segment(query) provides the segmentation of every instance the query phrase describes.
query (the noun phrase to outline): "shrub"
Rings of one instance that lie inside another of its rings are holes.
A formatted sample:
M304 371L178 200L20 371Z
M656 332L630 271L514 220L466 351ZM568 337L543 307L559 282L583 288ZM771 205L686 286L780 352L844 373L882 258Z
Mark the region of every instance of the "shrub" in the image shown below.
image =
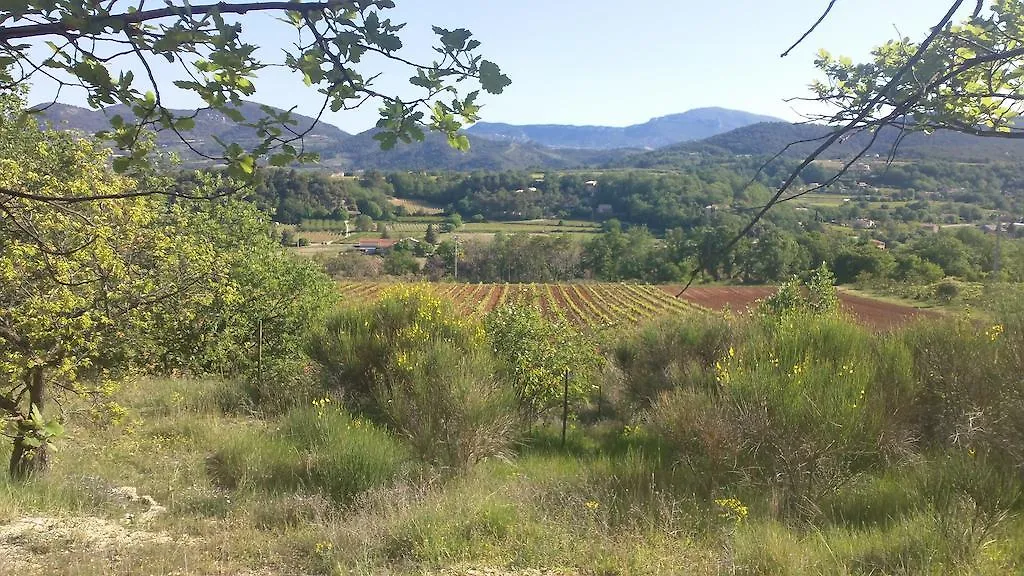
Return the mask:
M807 317L781 325L760 326L736 353L721 362L717 377L725 406L742 441L740 449L749 474L756 483L766 482L778 491L778 503L781 510L793 510L832 490L852 474L879 462L882 455L881 439L885 428L885 407L877 405L884 396L873 388L881 384L876 378L876 356L885 352L883 348L874 345L871 335L851 323L839 319Z
M941 301L946 302L950 302L959 296L961 292L960 284L955 281L949 280L947 281L940 282L935 285L935 296Z
M879 467L889 459L905 455L910 434L902 415L914 397L908 351L837 316L791 315L779 320L752 319L741 331L746 335L739 344L722 352L702 371L644 370L640 375L657 374L659 390L671 390L658 395L646 417L655 431L672 445L680 459L695 469L706 470L709 490L716 482L737 480L772 489L776 508L781 512L814 512L817 499L835 489L857 473Z
M421 287L400 286L386 291L377 304L360 309L342 311L328 320L326 330L312 341L311 356L319 363L328 386L341 394L348 405L409 438L420 457L428 461L452 467L464 467L489 456L502 454L515 428L514 409L511 392L495 378L496 366L488 349L481 326L459 318L449 304L443 302Z
M662 393L680 387L699 389L714 387L714 369L716 362L726 354L735 338L734 329L724 318L700 315L666 318L646 325L616 344L612 354L615 366L621 373L622 392L628 405L642 410L650 407Z
M385 373L378 391L378 403L389 424L409 439L416 452L426 461L449 467L465 467L489 457L505 455L508 444L517 427L512 392L496 379L494 359L482 349L466 351L442 340L434 340L423 347L401 353Z
M239 490L261 490L273 493L283 491L311 491L321 493L338 502L349 502L353 497L366 490L391 483L409 471L409 450L385 432L364 420L355 419L324 401L318 401L316 406L293 409L281 421L277 431L248 432L229 438L207 461L208 472L215 483L227 488Z
M971 449L1024 471L1024 330L1009 311L1004 317L1009 321L979 327L975 321L957 320L925 324L908 329L903 336L905 344L912 352L914 360L914 376L918 383L915 418L920 437L926 445L937 448L952 447Z
M763 300L758 307L758 312L764 317L772 319L779 319L795 314L834 315L839 312L838 294L835 288L835 277L824 263L819 268L812 272L806 282L801 282L797 276L784 283L776 293Z
M738 479L738 474L734 466L740 455L741 438L735 424L714 395L706 391L698 390L678 389L662 394L654 404L646 417L652 433L672 448L675 459L686 468L697 471L702 494L709 495L716 487L726 485Z
M564 379L567 372L573 372L569 390L570 398L575 401L584 399L588 392L589 373L597 364L599 359L593 344L587 341L578 331L564 323L546 320L535 305L511 304L494 309L485 319L488 342L500 361L500 373L510 389L514 391L520 411L527 420L532 421L562 403Z

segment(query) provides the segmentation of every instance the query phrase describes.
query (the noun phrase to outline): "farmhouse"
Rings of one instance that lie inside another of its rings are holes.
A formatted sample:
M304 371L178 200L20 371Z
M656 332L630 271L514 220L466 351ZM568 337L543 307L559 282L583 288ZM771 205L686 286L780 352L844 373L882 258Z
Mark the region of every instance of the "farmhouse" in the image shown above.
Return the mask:
M361 240L355 245L355 249L360 252L367 255L376 254L382 254L392 249L398 242L397 240L387 239L370 239L366 240Z

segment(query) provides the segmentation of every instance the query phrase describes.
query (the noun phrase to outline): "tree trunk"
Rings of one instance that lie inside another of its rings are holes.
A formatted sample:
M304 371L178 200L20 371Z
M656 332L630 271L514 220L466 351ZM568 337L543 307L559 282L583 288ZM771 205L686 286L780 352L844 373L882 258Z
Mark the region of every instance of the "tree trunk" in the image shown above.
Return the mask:
M31 429L25 424L19 424L18 435L14 440L13 450L11 455L9 472L12 479L22 480L47 469L49 461L49 454L45 444L37 447L30 445L25 441ZM26 382L29 394L29 409L27 413L31 415L33 406L42 414L44 407L44 389L43 368L38 366L29 370L26 376Z

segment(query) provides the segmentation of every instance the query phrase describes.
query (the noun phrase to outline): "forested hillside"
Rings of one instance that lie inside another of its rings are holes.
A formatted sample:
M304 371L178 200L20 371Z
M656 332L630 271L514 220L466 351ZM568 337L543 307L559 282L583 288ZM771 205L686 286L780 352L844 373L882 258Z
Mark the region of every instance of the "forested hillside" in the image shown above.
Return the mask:
M777 118L721 108L699 108L682 113L655 118L645 123L622 127L596 126L579 126L552 124L542 125L516 125L482 122L475 124L466 131L471 134L495 139L537 143L548 147L590 149L638 148L657 148L677 143L702 139L760 122L778 122Z
M654 151L630 155L618 164L643 168L669 168L677 165L693 155L731 155L772 156L789 147L784 154L788 158L806 157L832 129L821 124L759 123L695 142L665 147ZM957 162L1004 162L1024 159L1024 141L1008 139L988 138L947 131L938 131L933 134L915 133L904 136L897 149L897 159L919 160L924 159ZM861 152L872 140L873 134L859 133L834 144L821 158L846 160ZM875 142L868 150L866 156L887 158L900 135L896 128L889 127L881 130Z

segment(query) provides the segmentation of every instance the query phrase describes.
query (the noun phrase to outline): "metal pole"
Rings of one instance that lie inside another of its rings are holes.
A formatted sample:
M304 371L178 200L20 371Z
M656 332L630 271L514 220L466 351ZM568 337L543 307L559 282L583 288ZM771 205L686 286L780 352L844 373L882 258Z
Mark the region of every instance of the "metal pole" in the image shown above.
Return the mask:
M998 280L1001 262L1001 233L1002 217L1001 212L997 216L997 220L995 232L996 236L995 241L994 259L993 268L993 279Z
M262 389L263 382L262 355L263 349L263 322L261 317L258 321L258 344L257 372L258 383Z
M457 282L458 278L458 259L459 255L458 244L458 236L454 235L454 278Z
M567 370L564 375L563 400L562 426L561 437L561 445L564 449L566 442L568 410L568 392L570 376L570 372Z

